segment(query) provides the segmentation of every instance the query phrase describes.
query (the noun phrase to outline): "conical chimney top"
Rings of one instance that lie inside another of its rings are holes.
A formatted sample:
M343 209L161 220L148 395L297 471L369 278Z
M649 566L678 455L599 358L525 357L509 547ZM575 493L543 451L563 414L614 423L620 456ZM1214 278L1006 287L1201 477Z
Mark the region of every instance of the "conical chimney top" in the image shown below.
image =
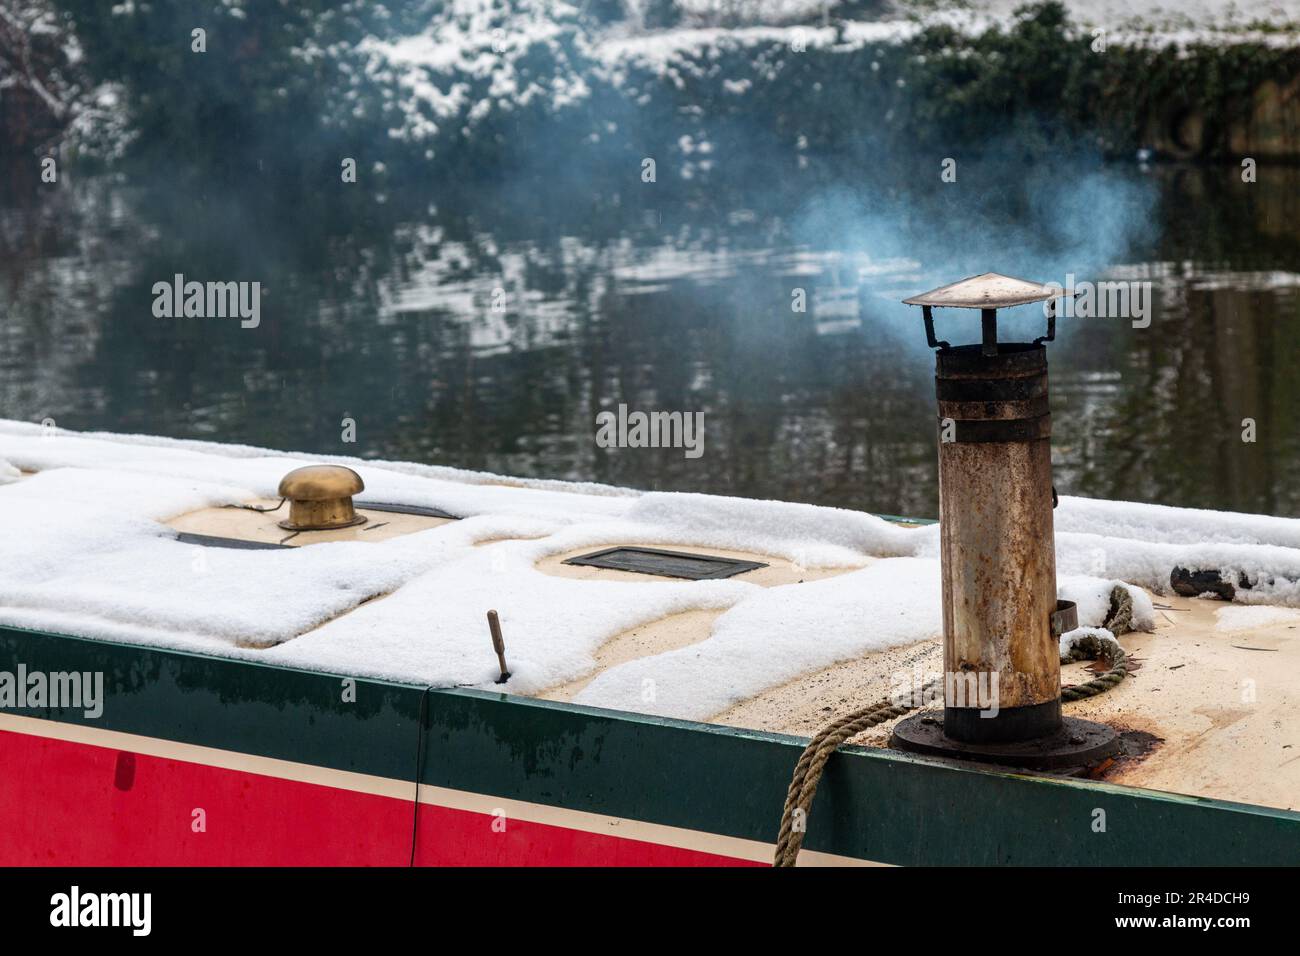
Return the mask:
M984 309L998 309L1064 297L1068 294L1063 289L995 273L987 273L967 278L904 300L904 304L921 306Z

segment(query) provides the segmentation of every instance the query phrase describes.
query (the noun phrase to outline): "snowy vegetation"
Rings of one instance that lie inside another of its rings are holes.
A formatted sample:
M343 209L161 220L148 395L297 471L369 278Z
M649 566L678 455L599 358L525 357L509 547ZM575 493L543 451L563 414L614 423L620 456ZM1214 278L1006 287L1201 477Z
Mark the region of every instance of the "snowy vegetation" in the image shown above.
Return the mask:
M1098 51L1096 5L1041 3L1010 12L1011 3L967 4L808 0L418 0L412 3L216 1L188 6L128 0L113 5L54 0L25 0L0 18L0 118L10 150L31 153L62 143L75 154L113 160L125 154L177 156L221 170L247 160L307 172L343 150L392 167L482 179L541 164L578 163L597 169L649 156L684 178L709 173L712 162L694 151L695 143L762 156L775 168L821 153L857 160L942 143L976 144L1012 135L1027 149L1045 149L1081 139L1118 153L1140 148L1146 128L1170 109L1194 105L1215 120L1268 78L1284 82L1300 72L1300 43L1273 3L1248 2L1234 21L1207 0L1196 22L1141 2L1107 14L1120 27ZM204 30L203 53L191 41L195 29ZM1139 27L1134 13L1163 28Z

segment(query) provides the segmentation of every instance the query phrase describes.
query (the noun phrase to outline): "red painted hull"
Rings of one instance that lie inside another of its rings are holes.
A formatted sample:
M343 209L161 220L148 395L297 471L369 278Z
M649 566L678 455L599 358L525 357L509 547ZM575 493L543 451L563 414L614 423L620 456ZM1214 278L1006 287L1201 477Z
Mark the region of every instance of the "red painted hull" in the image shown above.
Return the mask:
M6 835L0 843L0 866L57 865L94 866L277 866L397 866L416 865L673 866L755 865L749 860L424 803L417 808L410 782L392 781L412 792L406 799L20 733L0 731L0 820L6 821Z

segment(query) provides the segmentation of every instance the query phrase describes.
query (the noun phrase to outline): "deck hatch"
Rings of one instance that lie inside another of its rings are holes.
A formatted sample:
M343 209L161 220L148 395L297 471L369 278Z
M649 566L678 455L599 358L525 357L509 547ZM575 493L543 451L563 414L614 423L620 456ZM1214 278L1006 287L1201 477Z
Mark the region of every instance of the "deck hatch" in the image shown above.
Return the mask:
M414 515L419 516L455 520L459 520L458 516L453 515L439 508L395 503L378 503L357 501L354 506L363 510Z
M290 545L268 542L262 542L221 536L207 535L188 532L181 532L175 537L178 542L209 547L252 550L275 549L292 549Z
M763 563L715 556L638 547L616 547L566 559L564 563L693 580L723 579L768 565Z

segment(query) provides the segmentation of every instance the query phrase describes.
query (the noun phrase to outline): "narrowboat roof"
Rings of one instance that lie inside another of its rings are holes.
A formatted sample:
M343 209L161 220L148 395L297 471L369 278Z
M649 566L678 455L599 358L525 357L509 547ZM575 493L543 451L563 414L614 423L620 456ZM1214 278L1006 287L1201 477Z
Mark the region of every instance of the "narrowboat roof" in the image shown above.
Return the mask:
M899 678L940 667L938 526L810 505L522 479L437 467L129 435L92 434L0 421L0 624L436 687L472 687L614 709L809 736L835 716L887 695ZM1065 497L1055 513L1059 596L1078 603L1081 626L1100 626L1116 582L1130 589L1138 631L1120 638L1137 665L1129 681L1068 711L1149 736L1155 746L1146 757L1118 762L1106 779L1114 782L1292 809L1300 791L1300 520ZM347 465L365 482L355 504L363 523L330 531L287 532L277 524L277 488L289 470L321 461ZM1169 594L1172 568L1213 569L1246 584L1229 603ZM503 685L485 617L489 608L499 613L510 677ZM866 743L884 745L888 725L871 732ZM1065 667L1067 681L1079 681L1085 664Z

